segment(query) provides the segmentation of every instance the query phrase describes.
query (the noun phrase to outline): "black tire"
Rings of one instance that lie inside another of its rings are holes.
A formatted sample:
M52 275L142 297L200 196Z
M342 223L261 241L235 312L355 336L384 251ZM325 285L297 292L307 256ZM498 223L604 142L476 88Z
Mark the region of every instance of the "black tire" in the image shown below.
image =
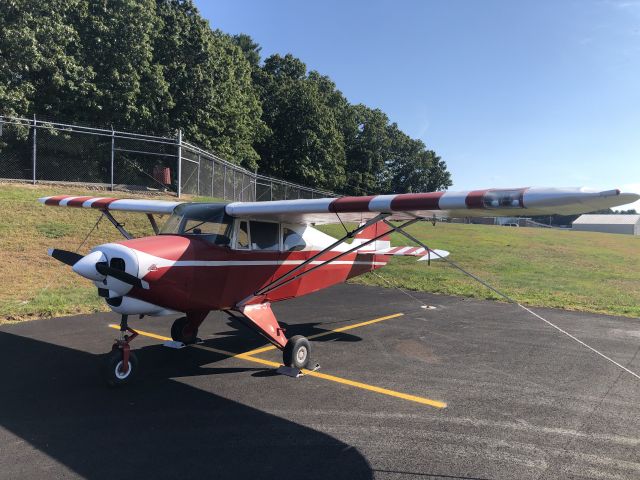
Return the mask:
M310 362L310 343L304 336L296 335L289 339L283 351L283 362L285 366L300 369L306 368Z
M187 317L181 317L175 320L171 328L171 336L173 340L187 344L196 343L198 330L197 328L191 332L187 335L185 332L189 322Z
M120 349L116 349L107 354L103 368L103 375L108 385L112 387L120 386L131 382L133 378L137 375L138 367L138 361L136 355L130 351L128 360L129 368L128 372L124 375L120 370L123 358L123 351Z

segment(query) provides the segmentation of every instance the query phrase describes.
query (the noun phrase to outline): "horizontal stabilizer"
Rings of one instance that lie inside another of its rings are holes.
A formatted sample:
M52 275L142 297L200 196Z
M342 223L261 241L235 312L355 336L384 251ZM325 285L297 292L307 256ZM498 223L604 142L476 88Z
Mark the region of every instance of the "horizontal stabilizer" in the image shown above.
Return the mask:
M422 257L417 260L422 261L430 259L433 260L437 260L449 256L450 252L438 249L429 250L429 251L421 247L407 246L402 247L392 247L372 252L373 253L381 255L398 256L415 256Z

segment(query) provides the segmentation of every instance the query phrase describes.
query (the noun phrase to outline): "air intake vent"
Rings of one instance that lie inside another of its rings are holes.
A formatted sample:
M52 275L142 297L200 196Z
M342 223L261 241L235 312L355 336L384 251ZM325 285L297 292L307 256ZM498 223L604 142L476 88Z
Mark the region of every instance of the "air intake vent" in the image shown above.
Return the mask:
M125 271L125 263L124 259L117 257L115 257L110 260L110 267L123 271Z

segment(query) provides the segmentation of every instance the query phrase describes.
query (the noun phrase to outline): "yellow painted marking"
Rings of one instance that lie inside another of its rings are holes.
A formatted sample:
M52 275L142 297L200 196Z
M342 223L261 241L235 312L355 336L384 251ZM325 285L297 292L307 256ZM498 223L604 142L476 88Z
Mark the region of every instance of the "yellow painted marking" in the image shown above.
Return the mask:
M306 375L378 393L434 407L440 409L447 408L447 403L427 398L404 393L360 382L354 381L340 377L315 371L305 369L301 371ZM253 354L273 349L276 347L271 346L253 350L243 353L236 354L231 352L199 344L195 344L190 346L226 356L260 364L275 368L282 366L278 363L253 356ZM382 317L368 321L317 334L308 338L315 338L363 326L398 317L403 315L403 313L399 313L393 315ZM157 334L136 329L138 334L152 338L165 341L171 340L171 338L163 336ZM110 324L109 328L120 329L118 325Z
M390 315L346 326L309 336L308 339L313 339L333 334L342 332L356 328L376 323L395 318L399 317L404 315L404 313L398 313ZM277 348L272 345L267 345L267 346L259 348L246 352L245 351L245 355L253 355L267 351L272 350Z
M173 339L163 336L153 333L135 329L135 330L138 334L159 340L165 341L169 341ZM110 324L109 323L109 327L118 330L120 329L120 325Z

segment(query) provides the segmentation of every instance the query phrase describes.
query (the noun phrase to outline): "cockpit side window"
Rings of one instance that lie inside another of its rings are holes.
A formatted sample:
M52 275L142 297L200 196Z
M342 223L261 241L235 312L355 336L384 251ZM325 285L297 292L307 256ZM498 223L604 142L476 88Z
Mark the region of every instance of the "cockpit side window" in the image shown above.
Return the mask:
M279 224L277 223L255 221L251 221L251 246L252 250L266 250L275 251L279 250Z
M169 218L161 229L160 234L167 234L196 236L216 245L227 246L230 244L230 240L232 228L232 218L225 213L224 204L195 203L182 204L175 208L173 214Z

